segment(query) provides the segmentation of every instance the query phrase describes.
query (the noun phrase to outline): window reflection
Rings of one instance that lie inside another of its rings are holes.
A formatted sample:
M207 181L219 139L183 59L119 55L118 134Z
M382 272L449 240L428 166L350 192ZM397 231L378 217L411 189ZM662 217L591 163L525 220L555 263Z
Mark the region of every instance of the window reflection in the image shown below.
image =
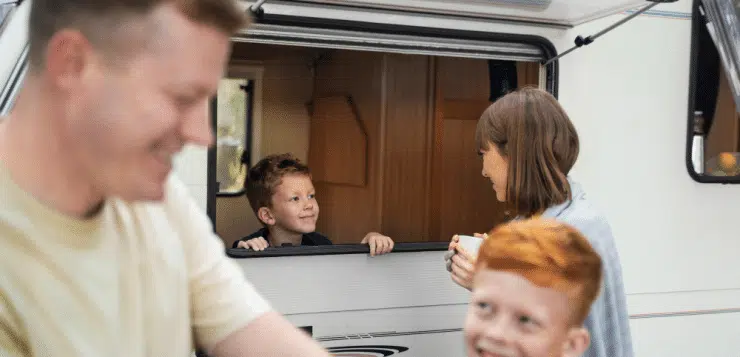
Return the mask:
M692 116L691 129L691 160L694 172L699 175L707 177L740 177L740 107L740 82L739 78L740 58L735 55L737 46L736 38L740 31L737 27L739 18L734 16L740 8L740 0L736 0L732 3L702 2L697 8L694 30L697 36L693 42L696 50L694 86L694 103L695 111Z
M10 13L11 9L16 5L13 3L7 3L5 4L0 4L0 29L4 25L5 21Z
M248 108L251 102L250 80L244 79L223 79L220 83L217 98L218 108L216 130L217 171L216 175L219 186L219 194L238 194L242 192L246 170L243 160L247 143L247 125L249 112Z

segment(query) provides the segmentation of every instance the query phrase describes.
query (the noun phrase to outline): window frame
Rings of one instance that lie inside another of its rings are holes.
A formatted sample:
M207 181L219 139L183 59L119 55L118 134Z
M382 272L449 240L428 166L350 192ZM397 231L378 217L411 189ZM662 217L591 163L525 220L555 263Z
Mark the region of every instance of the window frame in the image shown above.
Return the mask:
M695 171L692 156L694 119L694 115L697 105L698 63L699 59L700 37L700 28L706 28L705 19L700 10L701 0L693 0L692 9L691 37L690 56L689 89L686 138L685 153L685 163L688 174L694 181L704 184L740 184L740 175L736 176L713 176L704 174L700 174ZM720 69L725 66L720 58L719 64ZM713 41L712 46L717 46Z
M412 26L402 25L390 25L348 20L331 20L281 15L269 15L264 13L254 19L257 23L261 23L274 25L316 27L334 30L360 31L372 34L398 34L412 36L420 36L432 38L439 37L474 40L508 42L534 45L540 48L544 54L545 60L557 56L557 50L551 41L544 37L532 35L511 34ZM226 246L226 255L232 258L255 258L301 256L357 254L369 254L369 246L362 244L335 244L326 246L316 246L282 247L258 252L245 249L237 249ZM391 254L400 253L435 251L448 251L449 242L421 242L409 243L397 242ZM558 87L559 61L555 60L547 66L540 76L545 89L557 98L558 94ZM209 172L208 191L212 193L212 187L215 183L215 169L212 169L211 156L209 150ZM213 208L209 214L215 227L215 195L209 195L209 201L213 200ZM235 40L244 41L243 37ZM214 114L216 109L211 109Z

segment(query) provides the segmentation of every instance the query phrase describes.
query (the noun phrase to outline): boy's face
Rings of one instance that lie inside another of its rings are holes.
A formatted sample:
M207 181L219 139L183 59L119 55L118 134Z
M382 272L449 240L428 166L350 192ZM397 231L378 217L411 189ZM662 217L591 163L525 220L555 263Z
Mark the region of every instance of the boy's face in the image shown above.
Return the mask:
M293 174L284 176L281 183L276 188L271 200L270 217L264 222L270 225L274 225L291 232L304 234L314 232L319 213L319 207L315 197L315 190L310 178L305 175Z
M582 327L571 327L570 318L569 300L566 294L556 290L537 286L521 276L512 273L483 269L476 274L473 284L473 294L464 328L467 357L579 357L588 346L588 332Z

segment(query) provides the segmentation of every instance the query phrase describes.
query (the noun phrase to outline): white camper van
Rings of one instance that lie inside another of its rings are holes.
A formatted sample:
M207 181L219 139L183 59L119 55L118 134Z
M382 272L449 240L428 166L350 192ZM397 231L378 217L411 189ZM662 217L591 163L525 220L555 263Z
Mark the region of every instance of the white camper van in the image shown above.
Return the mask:
M218 143L211 149L188 148L177 158L176 171L209 214L228 251L262 293L297 326L303 327L337 356L384 356L435 357L464 356L462 326L469 293L451 282L442 256L452 235L487 231L502 220L505 212L481 174L473 137L478 116L506 87L541 86L556 95L572 118L581 137L581 154L572 173L610 220L622 258L636 356L737 356L740 352L740 229L737 221L740 204L740 114L740 0L684 0L659 2L628 0L262 0L243 3L246 11L254 11L256 24L235 36L231 65L210 108ZM271 248L261 252L231 248L234 242L260 228L242 189L246 167L268 154L291 152L311 167L321 209L318 230L333 239L333 246ZM29 1L0 1L0 114L9 111L25 72L26 30ZM397 241L394 253L369 258L367 246L356 244L368 231L380 231ZM584 46L558 58L574 46L574 40ZM625 20L630 20L608 32L602 31Z

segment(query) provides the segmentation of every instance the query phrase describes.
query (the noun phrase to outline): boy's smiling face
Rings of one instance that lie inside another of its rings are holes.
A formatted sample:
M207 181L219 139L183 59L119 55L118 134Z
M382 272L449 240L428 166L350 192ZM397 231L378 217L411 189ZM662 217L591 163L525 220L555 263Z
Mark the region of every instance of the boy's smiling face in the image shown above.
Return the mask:
M304 234L314 232L319 213L319 207L315 197L315 189L309 176L301 174L289 174L282 177L281 182L276 188L271 200L270 214L268 218L264 220L266 224L277 226L289 232Z
M472 297L464 329L467 357L579 357L588 345L588 332L581 327L572 327L568 296L564 293L553 289L540 287L521 276L512 273L487 269L482 269L475 276Z

